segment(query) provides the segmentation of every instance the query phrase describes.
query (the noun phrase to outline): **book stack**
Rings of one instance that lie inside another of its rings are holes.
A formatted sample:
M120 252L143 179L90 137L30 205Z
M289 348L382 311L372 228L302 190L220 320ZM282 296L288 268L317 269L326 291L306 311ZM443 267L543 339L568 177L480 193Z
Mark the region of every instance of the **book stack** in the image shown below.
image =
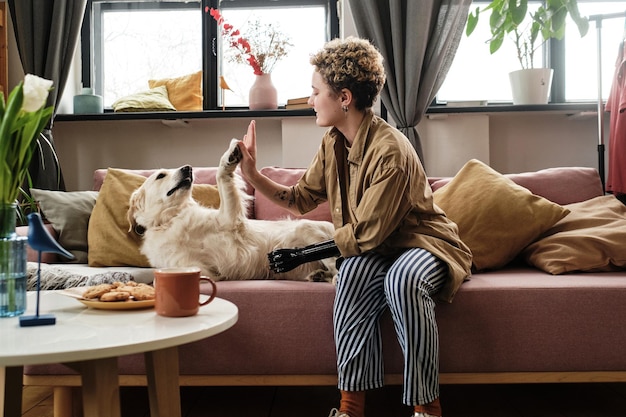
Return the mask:
M288 99L286 105L285 104L285 109L306 109L311 108L308 104L309 96L305 96L307 97L304 97Z

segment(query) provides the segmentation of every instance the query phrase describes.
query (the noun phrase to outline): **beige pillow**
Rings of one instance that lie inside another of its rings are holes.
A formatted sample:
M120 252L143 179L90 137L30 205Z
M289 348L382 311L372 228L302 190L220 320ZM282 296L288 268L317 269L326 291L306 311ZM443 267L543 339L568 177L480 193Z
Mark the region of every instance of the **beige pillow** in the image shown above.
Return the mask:
M516 257L520 251L553 225L568 214L569 210L544 198L535 195L478 160L470 160L448 184L434 192L434 202L446 212L447 216L458 225L460 237L472 251L474 268L478 270L496 269L504 266Z
M525 248L522 254L526 262L546 272L553 274L561 274L576 271L584 271L589 272L622 270L626 268L626 206L613 196L602 196L565 206L571 211L569 215L557 223L545 233L542 237Z
M123 97L115 101L112 105L113 110L116 112L136 112L159 111L176 111L176 109L169 100L166 86L161 86L149 90Z
M89 247L88 262L90 266L127 266L150 267L148 261L139 249L141 240L135 233L128 232L129 224L126 217L132 192L142 185L146 177L118 169L109 168L101 188L95 205L93 209L88 229L88 243ZM219 194L215 186L206 184L194 184L192 190L193 198L205 207L219 207Z
M202 93L202 70L198 72L175 78L168 78L148 81L149 88L154 88L160 86L166 86L169 99L177 111L187 111L202 110L202 104L203 100Z
M71 260L63 256L59 256L59 261L71 263L87 263L88 249L88 241L87 236L89 220L98 195L97 191L76 191L72 192L54 191L30 188L31 195L38 203L44 218L49 221L58 235L58 241L61 246L73 254L75 258Z

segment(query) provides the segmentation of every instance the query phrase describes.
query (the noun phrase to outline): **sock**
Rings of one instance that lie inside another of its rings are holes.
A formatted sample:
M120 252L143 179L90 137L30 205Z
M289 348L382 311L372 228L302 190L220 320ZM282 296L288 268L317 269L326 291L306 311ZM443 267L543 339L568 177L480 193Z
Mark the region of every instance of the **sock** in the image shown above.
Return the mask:
M339 411L347 414L351 417L364 417L365 399L365 391L346 391L340 390L341 394L340 407Z
M442 416L442 411L439 398L436 398L435 400L427 404L417 405L413 408L415 413L424 413L440 417Z

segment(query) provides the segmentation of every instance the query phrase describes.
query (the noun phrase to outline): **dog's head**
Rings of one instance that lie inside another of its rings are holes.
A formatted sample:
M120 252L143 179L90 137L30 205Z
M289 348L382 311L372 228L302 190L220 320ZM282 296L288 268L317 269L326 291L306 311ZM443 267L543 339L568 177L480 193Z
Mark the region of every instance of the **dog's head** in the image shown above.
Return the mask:
M136 190L131 194L127 216L130 226L129 231L134 231L141 236L147 229L164 225L179 212L183 205L192 203L191 190L193 179L193 174L191 166L185 165L177 169L163 169L154 173Z

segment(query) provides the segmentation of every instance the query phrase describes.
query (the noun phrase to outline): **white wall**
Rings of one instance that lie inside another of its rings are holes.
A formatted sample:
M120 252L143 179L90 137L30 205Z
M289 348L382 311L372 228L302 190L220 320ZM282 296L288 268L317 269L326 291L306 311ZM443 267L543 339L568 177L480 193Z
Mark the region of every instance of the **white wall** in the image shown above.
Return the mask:
M92 189L92 174L95 169L111 167L137 169L178 167L184 164L195 166L216 166L232 137L242 138L246 131L249 119L194 119L189 121L187 127L169 127L157 120L94 122L58 122L54 124L53 133L65 181L68 190L79 190ZM274 165L281 166L283 161L281 124L280 120L270 119L258 119L257 124L258 166Z
M462 114L439 115L431 118L425 118L418 126L422 142L427 173L433 176L447 176L454 175L468 159L476 158L488 164L496 170L503 173L512 173L529 171L558 166L586 166L598 168L598 144L597 121L594 117L577 118L561 112L520 113ZM608 146L604 154L608 155Z

